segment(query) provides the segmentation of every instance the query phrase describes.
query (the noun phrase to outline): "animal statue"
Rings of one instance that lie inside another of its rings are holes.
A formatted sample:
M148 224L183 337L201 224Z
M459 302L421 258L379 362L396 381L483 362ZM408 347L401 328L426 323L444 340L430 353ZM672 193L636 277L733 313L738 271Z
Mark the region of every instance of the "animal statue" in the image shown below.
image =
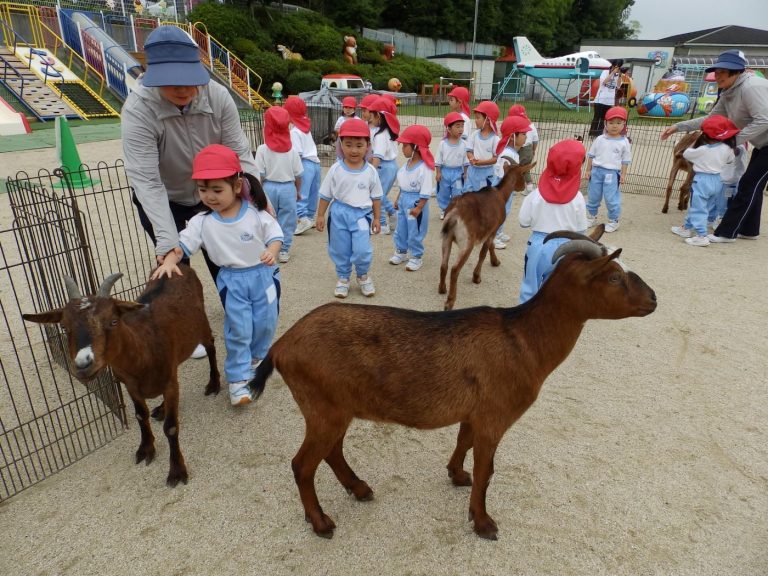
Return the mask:
M420 429L433 429L460 423L455 449L448 463L448 474L455 486L470 486L469 515L478 536L495 541L499 528L486 509L486 494L494 468L494 454L507 429L534 403L546 378L572 351L587 320L641 317L652 313L657 306L656 295L646 283L617 260L621 248L611 253L591 237L554 232L549 238L569 238L552 256L559 263L537 294L523 305L511 308L478 307L460 310L423 312L383 306L352 304L326 304L307 314L274 343L249 385L256 397L263 392L268 377L277 368L305 418L305 438L291 464L306 518L317 535L331 539L337 524L320 507L314 483L317 467L324 459L346 491L360 501L371 501L374 493L368 483L358 477L344 457L343 444L348 427L355 418L394 423ZM473 449L473 475L463 468L468 450ZM399 361L383 366L380 358L395 358Z
M679 171L685 171L686 175L683 183L680 188L678 203L678 210L686 210L689 202L692 182L694 176L692 164L683 157L683 152L690 147L698 147L699 143L700 131L694 131L686 134L676 143L673 149L673 163L670 172L665 193L665 201L662 209L662 213L667 213L673 186L676 178Z
M216 362L214 339L205 311L202 286L193 269L185 265L179 265L183 275L149 281L136 302L113 299L109 293L122 274L113 274L104 280L95 294L83 296L73 279L64 277L69 301L64 307L37 314L24 314L22 318L31 322L60 324L66 334L71 374L81 381L90 381L109 365L118 380L123 382L133 402L141 434L141 443L135 455L135 462L149 464L155 457L154 437L150 425L146 399L163 395L163 401L151 414L153 418L164 421L163 428L170 447L170 467L166 482L169 488L188 481L188 473L179 443L179 424L178 413L179 395L178 366L187 359L198 344L202 343L207 353L210 370L205 395L216 394L220 391L220 377Z
M284 45L278 44L276 47L278 52L280 52L284 60L303 60L301 53L294 52L289 49Z
M358 64L357 51L357 45L356 40L354 36L344 36L344 41L343 56L346 62L354 65Z
M389 61L393 59L395 55L395 46L392 44L384 44L382 53L385 60Z

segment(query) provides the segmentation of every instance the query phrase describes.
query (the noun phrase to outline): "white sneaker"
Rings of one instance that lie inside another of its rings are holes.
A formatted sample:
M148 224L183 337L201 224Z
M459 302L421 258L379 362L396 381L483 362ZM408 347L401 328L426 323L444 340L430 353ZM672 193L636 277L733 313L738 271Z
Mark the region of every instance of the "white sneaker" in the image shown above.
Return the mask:
M444 210L440 210L439 217L440 220L444 220L445 216L445 212Z
M281 251L280 253L279 251L278 261L281 263L286 263L290 260L290 256L289 252L285 251Z
M407 252L405 253L401 253L397 252L389 259L389 263L393 265L398 265L405 261L408 257Z
M311 219L305 217L298 220L294 234L295 235L300 235L314 226L314 224Z
M380 234L389 235L391 234L391 229L389 224L382 224L381 227Z
M725 237L717 236L713 234L708 234L707 237L710 243L732 243L737 240L734 238L729 238Z
M502 250L506 248L507 244L502 241L497 237L498 238L494 238L493 244L495 249L498 250Z
M595 226L597 222L597 215L592 216L594 215L587 214L587 228L591 228Z
M737 238L742 239L753 240L757 240L759 236L753 236L747 235L739 234L738 233Z
M243 406L251 403L252 399L248 385L248 381L246 380L229 383L229 390L230 402L232 406Z
M366 279L357 278L357 282L361 290L362 294L366 297L371 297L375 295L375 287L369 275Z
M511 240L510 236L502 232L502 233L497 234L496 238L500 240L502 242L507 243Z
M699 235L688 238L685 239L685 243L692 246L698 246L702 247L710 245L710 241L707 236L697 236Z
M334 297L343 299L347 297L349 292L349 281L338 280L334 292Z
M620 225L618 221L613 220L608 222L605 226L605 231L606 233L610 233L614 232L618 230Z
M683 238L690 238L692 234L691 230L683 227L675 226L670 229L672 233L677 235Z
M205 348L202 344L198 344L195 349L192 353L190 357L194 359L201 359L206 357L207 356L207 352Z
M407 271L418 271L423 265L423 260L420 258L412 258L408 260L408 261L405 267Z

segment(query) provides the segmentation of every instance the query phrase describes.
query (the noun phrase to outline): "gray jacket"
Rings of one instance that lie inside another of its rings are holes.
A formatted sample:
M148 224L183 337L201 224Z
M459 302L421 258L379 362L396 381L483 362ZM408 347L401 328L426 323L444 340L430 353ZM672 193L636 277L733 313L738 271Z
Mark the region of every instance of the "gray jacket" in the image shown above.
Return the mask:
M734 84L720 94L720 98L712 109L710 114L719 114L728 118L742 131L736 136L737 145L748 141L757 148L762 148L768 145L768 80L753 75L741 74ZM678 131L687 132L698 130L706 117L694 119L674 124Z
M192 207L200 202L195 183L191 178L193 157L205 146L216 143L230 147L239 155L241 164L245 171L258 176L248 140L241 128L238 110L227 89L212 80L207 86L200 87L198 94L184 112L161 96L158 88L146 87L140 84L126 99L121 112L122 139L126 171L130 182L153 227L157 242L156 254L164 255L179 245L178 235L168 201Z

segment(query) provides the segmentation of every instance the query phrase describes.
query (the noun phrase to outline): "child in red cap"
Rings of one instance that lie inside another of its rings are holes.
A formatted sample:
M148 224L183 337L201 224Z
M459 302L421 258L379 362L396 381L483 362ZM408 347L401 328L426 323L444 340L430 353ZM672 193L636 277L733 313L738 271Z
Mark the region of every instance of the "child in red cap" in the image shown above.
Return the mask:
M357 107L357 103L354 96L347 96L342 99L342 112L335 124L332 135L335 142L336 154L338 159L342 158L340 143L338 139L338 132L341 126L347 119L356 118L355 111ZM370 103L371 99L367 102Z
M683 152L683 157L693 164L694 177L692 187L690 204L683 227L672 227L671 232L684 238L688 245L704 247L710 244L707 232L707 217L722 187L721 173L726 164L734 161L735 136L741 131L727 118L720 115L709 115L701 125L702 134L694 147L689 148Z
M378 169L383 191L382 208L380 216L381 232L385 234L390 234L396 220L396 212L388 196L390 190L396 178L398 167L396 161L398 150L396 140L400 132L400 125L397 116L396 104L392 98L385 96L380 96L369 105L368 109L371 115L370 120L372 139L371 145L372 151L371 164Z
M377 170L365 160L371 143L369 126L363 120L354 118L346 121L340 128L339 134L344 158L331 166L322 182L316 227L318 231L324 230L326 210L330 212L328 220L328 253L335 266L337 278L334 296L338 298L348 297L352 268L356 271L358 284L364 296L370 297L375 294L374 285L369 273L373 254L370 233L380 233L379 218L383 193Z
M468 161L466 153L466 142L463 138L465 123L463 116L457 112L450 112L444 117L445 135L439 145L435 161L437 189L436 197L440 213L440 220L444 219L444 212L453 197L462 194L468 165Z
M561 230L585 233L587 228L584 197L579 191L582 165L585 157L585 148L578 140L564 140L551 147L548 154L546 167L540 176L538 186L524 199L518 216L521 227L530 227L532 231L527 243L524 268L524 275L520 290L520 300L521 304L533 297L554 268L552 257L557 247L569 239L553 239L544 244L544 239L549 233Z
M300 197L297 203L297 222L294 234L299 235L314 227L318 200L318 194L321 178L321 167L316 145L311 132L311 121L307 113L307 107L305 102L297 96L289 96L283 105L290 115L291 121L290 137L293 149L298 152L301 160L303 171L301 179Z
M499 108L493 101L482 101L474 108L476 129L470 136L467 143L467 155L470 165L468 169L464 192L478 191L490 185L497 157L496 148L499 141L498 130L496 124L499 114Z
M272 106L265 112L264 143L258 146L255 157L256 165L263 188L274 209L283 232L284 238L282 249L279 255L279 262L286 263L290 260L290 250L297 222L297 203L300 198L301 180L303 169L299 152L292 147L290 131L291 118L287 110L279 106Z
M535 153L539 143L539 137L537 129L535 125L527 116L526 110L524 106L520 104L511 105L508 111L508 116L521 116L526 118L530 122L530 127L526 135L526 142L518 152L520 159L520 164L524 165L533 163ZM530 170L523 175L526 183L526 188L522 193L524 196L533 190L533 180Z
M227 352L224 368L229 385L230 402L234 406L246 405L252 401L248 383L262 358L266 356L277 328L280 287L279 268L275 267L282 244L283 234L280 226L267 210L267 199L258 179L243 171L237 154L226 146L215 144L204 148L194 157L192 173L201 200L208 210L192 217L179 235L179 246L167 253L163 262L152 275L152 279L181 273L176 264L203 248L220 269L216 279L216 285L224 307L224 334Z
M589 180L588 199L586 204L587 216L590 228L595 225L600 204L604 198L609 220L605 227L605 232L610 233L618 230L621 211L621 203L620 184L625 181L628 167L631 161L631 147L629 139L624 135L627 119L626 108L615 106L606 111L604 133L594 140L589 150L585 178Z
M497 185L512 166L522 164L519 153L525 143L530 126L530 122L526 116L519 116L513 115L507 117L501 125L501 137L496 147L497 160L494 169L493 185ZM494 241L494 248L498 250L505 249L510 238L503 230L504 223L498 228ZM505 204L506 216L510 212L514 197L513 191Z
M466 87L458 86L452 89L447 95L449 109L453 112L460 114L464 121L464 130L462 134L462 139L466 141L469 137L472 131L470 121L470 95L469 91Z
M422 125L414 124L402 131L397 140L401 143L406 162L398 171L397 176L400 191L394 202L397 213L398 223L394 235L395 254L389 260L390 264L397 265L407 260L409 251L411 256L405 267L407 271L417 271L423 266L424 239L427 233L429 220L428 201L433 189L433 172L435 168L435 161L430 150L431 136L429 129Z

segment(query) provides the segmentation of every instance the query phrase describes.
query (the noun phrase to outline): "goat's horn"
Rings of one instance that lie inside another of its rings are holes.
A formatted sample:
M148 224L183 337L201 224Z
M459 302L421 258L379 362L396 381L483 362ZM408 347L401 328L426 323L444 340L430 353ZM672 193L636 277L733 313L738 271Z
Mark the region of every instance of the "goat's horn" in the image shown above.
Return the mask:
M554 263L561 257L567 254L576 252L581 253L588 257L588 259L593 260L605 255L604 247L596 243L590 239L585 240L581 239L577 239L563 244L557 248L552 257L552 263Z
M110 297L110 292L114 285L123 275L122 273L116 273L107 277L102 283L99 288L97 293L97 297L108 298Z
M550 233L545 237L543 242L545 243L552 239L561 238L566 238L572 240L583 240L591 242L595 242L588 236L577 232L565 230L561 230L554 232Z
M68 276L64 276L64 281L68 297L70 301L73 301L82 299L82 295L79 288L75 282L72 278Z

